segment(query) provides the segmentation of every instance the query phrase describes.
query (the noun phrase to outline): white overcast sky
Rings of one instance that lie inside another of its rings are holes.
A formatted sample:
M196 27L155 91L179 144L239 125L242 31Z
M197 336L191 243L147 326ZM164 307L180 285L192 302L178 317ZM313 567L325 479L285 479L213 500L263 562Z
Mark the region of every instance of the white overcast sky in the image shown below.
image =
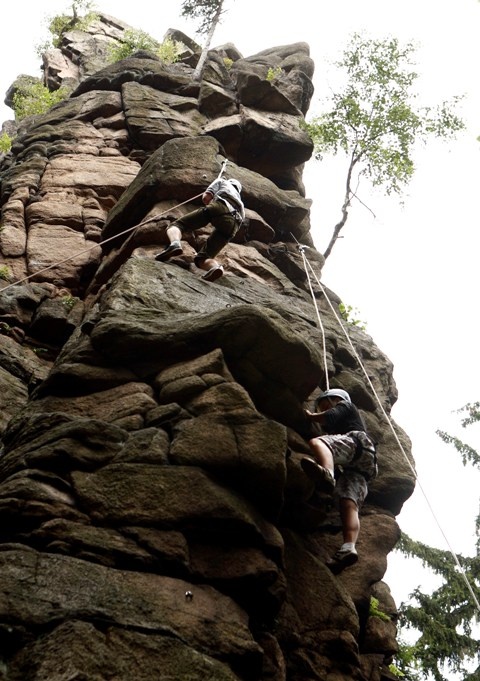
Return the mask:
M323 272L322 281L356 309L378 347L394 361L399 400L392 415L411 437L421 487L407 504L398 519L402 528L414 537L432 545L469 554L474 552L474 518L478 510L479 472L463 469L456 454L434 434L437 428L453 431L458 420L451 413L466 403L480 400L480 364L478 354L478 314L480 233L477 205L480 145L476 139L480 132L480 3L476 0L405 0L396 3L383 0L298 0L294 3L265 0L225 0L228 11L213 40L213 46L232 41L244 56L278 45L307 41L316 64L315 91L309 114L320 110L320 100L336 84L335 70L328 64L339 57L353 31L375 38L398 37L402 42L413 41L417 46L417 88L425 104L434 105L455 95L465 95L460 112L468 126L455 143L433 142L417 153L417 172L407 192L403 209L397 201L370 193L366 184L358 192L377 217L358 205L352 211L342 239L334 249ZM8 6L8 25L0 42L0 93L4 93L18 74L40 75L40 62L33 47L46 38L45 17L67 10L69 2L17 0ZM322 251L339 216L346 169L344 159L308 162L304 175L308 196L313 199L312 232L317 247ZM181 0L97 0L97 8L161 39L168 28L177 28L195 38L195 24L179 19ZM386 578L398 603L421 580L416 566L409 575L405 559L392 558ZM479 426L459 434L480 449ZM13 117L10 109L2 107L0 121Z

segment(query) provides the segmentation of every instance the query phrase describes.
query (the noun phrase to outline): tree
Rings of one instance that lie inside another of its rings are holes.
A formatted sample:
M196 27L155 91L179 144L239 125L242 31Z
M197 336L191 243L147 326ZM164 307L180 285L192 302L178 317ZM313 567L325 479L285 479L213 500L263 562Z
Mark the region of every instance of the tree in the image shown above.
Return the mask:
M113 63L129 57L139 50L146 50L151 52L161 59L166 64L171 64L177 62L185 48L182 42L167 38L161 43L144 31L133 29L127 29L124 32L120 41L109 46L108 53L108 60Z
M201 20L199 28L197 30L197 34L206 35L206 41L196 67L193 74L193 79L199 81L201 77L211 42L216 28L223 12L223 0L183 0L182 5L182 16Z
M95 6L93 0L73 0L70 6L70 13L65 13L49 17L47 21L51 39L41 44L37 45L37 54L40 56L48 49L52 47L60 47L61 41L64 34L68 31L76 29L83 30L89 26L98 16L94 10Z
M0 153L7 153L10 151L12 144L12 139L8 133L4 132L0 134Z
M305 125L313 141L316 159L322 159L325 154L343 151L348 160L344 197L339 222L335 225L331 239L324 254L327 259L348 218L352 200L357 197L359 181L365 177L374 186L381 187L387 195L400 194L413 175L415 169L412 154L417 141L425 142L431 135L440 138L452 137L464 127L462 120L454 114L454 106L459 98L454 98L451 104L444 102L436 107L413 107L416 96L411 89L418 75L411 68L411 57L415 48L410 42L402 48L396 38L382 40L364 39L358 34L354 34L341 59L335 64L345 73L346 83L343 89L331 96L331 109Z
M93 20L97 18L97 14L95 10L95 4L93 0L72 0L71 5L71 17L64 15L68 25L73 29L83 30L83 28L89 25ZM62 31L57 35L60 40ZM67 27L63 28L64 33Z
M432 678L436 681L448 681L443 673L445 669L461 674L462 681L478 681L480 677L480 641L475 626L480 618L478 602L480 573L480 543L477 539L477 556L465 557L442 550L429 547L404 535L398 548L408 556L418 557L425 566L441 577L444 583L431 594L425 594L417 588L411 595L413 602L400 605L400 626L407 631L418 631L420 635L414 645L406 647L408 654L407 660L399 656L397 666L405 675L405 679L423 679ZM480 464L480 457L475 449L458 438L440 430L436 432L445 443L452 444L461 455L464 464ZM467 414L460 423L464 428L480 421L480 402L465 405L460 411ZM477 537L480 536L480 516L476 518Z
M67 87L61 87L55 91L51 91L39 81L29 85L25 85L16 91L13 97L13 106L16 121L18 122L31 115L40 115L45 113L51 109L54 105L65 99L69 96L71 89Z

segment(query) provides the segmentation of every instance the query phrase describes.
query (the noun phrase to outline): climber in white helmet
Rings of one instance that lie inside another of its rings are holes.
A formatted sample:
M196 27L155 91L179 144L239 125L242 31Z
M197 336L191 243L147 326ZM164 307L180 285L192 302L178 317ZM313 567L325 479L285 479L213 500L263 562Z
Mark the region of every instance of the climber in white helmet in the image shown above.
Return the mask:
M244 206L241 197L242 184L236 179L224 179L220 176L209 185L202 196L203 207L188 213L177 220L167 228L167 234L170 244L161 252L156 255L155 259L162 262L182 254L183 250L181 243L182 233L194 231L203 227L210 223L214 227L213 231L194 258L195 265L206 272L202 278L208 281L214 281L223 275L223 266L216 261L215 257L236 234L245 217Z
M342 523L343 545L326 564L335 574L358 561L356 545L360 529L359 513L368 491L368 482L377 475L376 445L367 433L364 422L357 408L352 402L349 393L337 387L326 391L317 398L315 405L316 412L304 411L309 422L320 425L322 434L311 438L309 444L312 456L302 458L301 465L305 473L315 482L319 489L331 491L337 499Z

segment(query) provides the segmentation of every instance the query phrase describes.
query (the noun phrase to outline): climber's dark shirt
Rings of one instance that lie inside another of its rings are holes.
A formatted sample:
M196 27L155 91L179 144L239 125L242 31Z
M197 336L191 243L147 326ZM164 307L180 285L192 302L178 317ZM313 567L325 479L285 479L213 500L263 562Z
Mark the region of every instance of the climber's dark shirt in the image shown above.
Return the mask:
M366 426L358 410L354 404L342 401L335 406L324 413L324 422L322 425L322 431L328 434L344 434L353 431L366 431Z

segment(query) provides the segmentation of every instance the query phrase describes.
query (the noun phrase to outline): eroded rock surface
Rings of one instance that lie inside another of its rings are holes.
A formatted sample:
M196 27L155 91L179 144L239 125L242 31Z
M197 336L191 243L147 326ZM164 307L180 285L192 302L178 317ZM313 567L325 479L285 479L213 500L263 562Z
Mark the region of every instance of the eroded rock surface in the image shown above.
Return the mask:
M69 83L73 95L47 113L20 124L13 147L0 166L2 208L0 313L1 449L0 464L0 630L2 669L11 681L53 681L65 679L260 681L382 681L395 649L395 605L383 580L387 557L399 537L395 518L413 490L414 480L324 293L314 292L324 327L326 358L299 243L309 245L308 260L319 276L324 258L313 248L302 170L313 148L301 125L313 92L313 66L306 43L274 47L245 59L231 43L211 51L201 82L191 80L199 49L186 35L184 59L169 66L145 51L110 66L105 59L108 43L120 39L126 24L101 14L87 32L66 32L59 49L45 56L45 79L50 88ZM312 485L298 463L308 449L303 408L325 382L325 367L331 384L348 389L379 445L380 469L363 509L358 563L335 577L324 564L341 540L339 513L325 498L311 506ZM165 230L176 217L198 206L202 191L227 161L226 175L241 180L248 221L221 254L227 274L215 284L202 281L193 262L195 250L210 230L185 239L183 256L162 265L153 256L166 241ZM391 363L367 334L352 325L349 335L387 414L397 398ZM392 620L384 621L369 615L372 595ZM396 429L406 452L411 452L407 435ZM335 309L339 297L325 289Z

